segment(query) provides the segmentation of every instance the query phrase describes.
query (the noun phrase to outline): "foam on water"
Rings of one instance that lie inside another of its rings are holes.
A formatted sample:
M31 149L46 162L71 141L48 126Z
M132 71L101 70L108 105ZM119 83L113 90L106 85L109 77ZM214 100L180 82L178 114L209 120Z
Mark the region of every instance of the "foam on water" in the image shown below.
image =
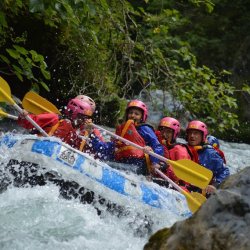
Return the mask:
M141 223L140 219L136 218L136 212L144 213L136 210L140 209L137 206L129 208L135 212L126 217L119 218L106 212L98 216L95 208L91 205L82 204L77 200L66 200L61 198L58 187L52 184L44 186L17 188L9 186L8 189L0 194L0 249L57 249L112 249L142 249L150 236L146 234L141 237L136 235L134 229L136 226L140 227ZM246 166L250 166L250 145L244 144L229 143L221 141L221 148L225 152L228 164L232 173ZM170 226L181 218L177 217L173 217L173 213L155 213L153 209L151 216L155 222L152 229L152 233L164 227ZM5 152L1 152L0 159L0 163L6 163L10 156L7 149ZM133 176L134 180L141 177Z
M107 214L101 217L97 215L96 210L90 205L84 205L72 200L59 199L59 192L57 187L52 185L29 188L10 188L0 196L0 249L140 249L147 239L134 236L125 219L121 220L114 216Z

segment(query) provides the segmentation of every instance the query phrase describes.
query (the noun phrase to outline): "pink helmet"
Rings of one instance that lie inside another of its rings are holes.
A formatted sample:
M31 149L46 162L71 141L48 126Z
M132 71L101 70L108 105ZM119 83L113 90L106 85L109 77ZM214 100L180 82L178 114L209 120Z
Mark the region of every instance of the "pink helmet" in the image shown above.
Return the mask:
M78 99L82 100L80 101L87 102L92 108L93 112L95 111L96 107L95 101L91 98L89 96L83 95L79 95L75 98Z
M92 116L93 112L92 108L88 103L80 101L82 100L75 98L69 101L67 107L65 111L65 114L69 116L73 119L76 119L77 115L80 114L88 116Z
M138 100L134 100L130 101L127 105L126 112L126 117L127 115L128 109L133 107L141 109L143 112L142 118L142 122L145 122L147 118L148 114L148 110L147 107L142 101Z
M180 125L179 121L171 117L165 117L161 119L159 124L158 128L161 127L166 127L172 129L174 131L173 140L177 140L176 139L180 132Z
M190 129L193 129L201 131L203 134L203 141L204 143L208 134L208 130L206 124L200 121L196 120L193 121L189 122L187 127L186 130L186 131Z

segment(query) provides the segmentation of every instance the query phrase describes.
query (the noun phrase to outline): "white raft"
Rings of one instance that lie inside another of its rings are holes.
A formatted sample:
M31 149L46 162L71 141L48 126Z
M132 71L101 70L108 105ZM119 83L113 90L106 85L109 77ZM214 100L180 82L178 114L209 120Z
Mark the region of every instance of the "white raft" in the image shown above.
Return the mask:
M141 211L152 210L155 212L162 212L167 211L175 216L185 219L192 215L187 205L185 197L177 191L163 187L148 181L143 177L129 175L112 168L107 164L93 158L89 155L74 149L56 138L46 138L29 135L13 135L9 134L0 137L0 154L5 156L2 160L0 156L0 162L4 160L6 163L6 154L10 160L11 159L33 163L45 167L50 170L55 171L66 179L76 182L104 198L115 203L119 206L137 206Z

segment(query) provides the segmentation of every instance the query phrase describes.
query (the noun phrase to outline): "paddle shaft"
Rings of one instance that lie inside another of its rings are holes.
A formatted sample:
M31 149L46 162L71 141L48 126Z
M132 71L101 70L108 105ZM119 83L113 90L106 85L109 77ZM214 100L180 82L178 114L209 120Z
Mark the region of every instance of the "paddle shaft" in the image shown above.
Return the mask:
M17 116L11 115L7 113L6 113L0 109L0 116L2 116L15 120L19 119L18 118Z
M127 144L135 147L143 151L144 151L144 148L143 147L128 140L113 133L97 125L93 124L92 125L92 126L98 129L105 131L106 133L119 140L122 141ZM172 161L162 156L157 154L152 151L147 151L146 153L156 158L165 162L172 162Z

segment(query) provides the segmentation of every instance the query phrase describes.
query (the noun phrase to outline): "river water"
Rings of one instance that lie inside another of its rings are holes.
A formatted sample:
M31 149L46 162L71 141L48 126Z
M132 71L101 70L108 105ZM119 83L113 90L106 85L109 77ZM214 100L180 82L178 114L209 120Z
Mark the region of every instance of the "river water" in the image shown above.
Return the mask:
M81 204L78 200L66 200L61 198L59 194L59 188L52 184L44 186L18 188L11 186L5 191L0 194L0 249L5 250L22 249L61 249L93 249L97 250L110 249L110 250L127 249L135 250L142 249L150 236L146 234L142 236L136 235L131 222L137 223L135 218L120 218L108 213L104 213L99 217L93 206ZM250 145L220 141L221 143L221 148L225 153L228 165L232 174L247 166L250 166ZM157 222L152 229L152 233L165 226L169 226L180 218L169 217L167 210L165 215L160 215L152 213L151 215ZM7 158L9 153L5 153L0 156L0 162ZM137 209L136 207L131 209ZM138 212L143 213L143 211Z

